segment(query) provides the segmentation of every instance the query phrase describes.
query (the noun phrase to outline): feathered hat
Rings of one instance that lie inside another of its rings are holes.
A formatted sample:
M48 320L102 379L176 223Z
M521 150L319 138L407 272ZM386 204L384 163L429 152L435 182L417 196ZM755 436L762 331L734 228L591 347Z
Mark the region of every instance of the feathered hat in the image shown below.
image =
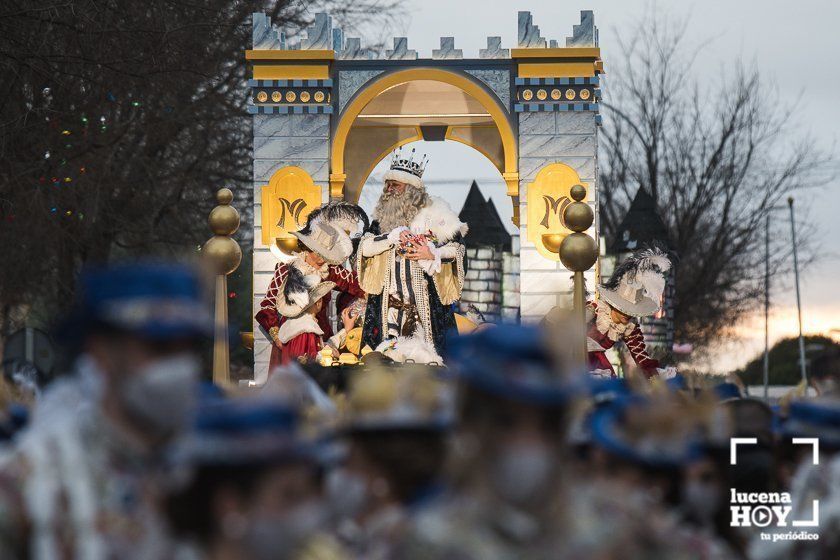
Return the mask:
M280 294L277 295L275 303L279 313L287 317L298 317L309 307L330 292L334 287L334 282L323 282L318 274L312 274L306 275L295 266L289 266L287 275L280 287Z
M406 157L403 153L400 147L393 155L389 171L384 174L384 181L392 180L411 185L418 188L424 188L422 177L428 162L428 156L424 155L421 159L414 161L415 151L414 147Z
M355 251L359 239L353 235L357 232L360 221L362 225L362 231L366 231L369 226L369 218L362 208L357 205L343 201L328 202L312 211L307 217L306 225L298 231L292 233L299 241L318 254L330 264L341 264L351 257Z
M366 213L360 206L344 201L333 201L320 206L308 214L306 224L298 233L306 235L310 234L313 226L320 223L327 223L345 232L348 236L352 236L357 230L360 221L363 225L363 231L368 229L369 225L369 219Z
M671 267L671 262L667 254L657 247L643 249L624 261L616 268L609 281L605 284L601 285L599 290L600 298L614 308L627 315L634 317L640 317L654 315L660 308L660 303L665 285L666 277Z
M301 231L291 232L295 237L310 250L316 253L328 263L334 265L343 264L354 252L354 246L349 236L340 228L325 222L319 222L311 226L307 232Z

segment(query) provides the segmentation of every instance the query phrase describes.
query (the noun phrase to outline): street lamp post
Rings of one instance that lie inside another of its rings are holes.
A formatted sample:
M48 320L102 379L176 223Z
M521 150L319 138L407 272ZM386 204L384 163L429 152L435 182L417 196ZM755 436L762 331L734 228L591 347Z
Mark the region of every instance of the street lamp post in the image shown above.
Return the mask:
M764 304L765 332L765 344L763 362L764 400L767 401L769 394L769 309L770 305L769 298L770 281L769 262L769 236L770 216L769 211L765 218L765 270L764 289L765 293Z
M800 293L798 264L797 247L795 225L793 205L794 201L793 197L788 197L788 204L790 212L791 233L792 237L794 263L795 283L799 330L799 346L800 366L801 376L803 381L807 380L804 342L802 320L801 300Z

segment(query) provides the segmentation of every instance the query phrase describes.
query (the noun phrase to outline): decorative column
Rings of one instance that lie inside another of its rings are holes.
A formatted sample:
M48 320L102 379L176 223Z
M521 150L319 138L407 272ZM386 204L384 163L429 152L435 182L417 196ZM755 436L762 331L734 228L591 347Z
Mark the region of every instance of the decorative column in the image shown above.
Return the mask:
M559 247L559 257L563 265L568 269L574 272L573 287L573 294L575 325L574 331L578 340L574 341L576 349L573 353L579 363L584 364L587 356L586 329L586 297L583 273L594 265L598 257L598 246L592 237L584 233L592 224L594 220L594 214L590 206L582 201L586 198L586 189L581 185L575 185L570 189L570 194L574 202L567 206L563 214L565 224L573 232L565 237Z
M558 256L559 245L572 231L564 219L564 210L573 202L569 190L575 185L584 185L588 196L581 202L589 205L596 219L589 234L597 240L597 152L599 116L600 78L603 70L592 11L583 11L581 20L563 46L557 41L544 38L529 12L519 12L519 47L511 50L516 72L513 111L518 115L519 131L520 216L521 264L520 288L521 314L523 322L538 321L555 306L568 307L572 294L571 271ZM587 282L593 287L597 280L594 270L585 274ZM554 247L548 247L544 241L546 234L553 234Z
M206 242L202 250L202 256L209 264L216 275L215 286L214 352L213 357L213 382L218 385L227 385L230 381L228 302L227 276L238 268L242 258L242 252L238 243L230 237L239 229L240 219L238 211L230 205L233 199L233 192L227 188L221 188L216 195L218 205L211 211L208 221L214 236Z
M312 23L304 32L290 38L263 13L254 13L252 21L252 48L244 53L249 66L249 112L253 117L253 178L254 200L253 298L252 317L258 311L279 260L271 251L278 238L291 244L288 233L302 227L310 211L329 199L329 155L331 118L334 108L332 65L344 39L340 29L334 28L332 18L326 13L317 13ZM271 341L253 321L255 382L262 383L267 378Z

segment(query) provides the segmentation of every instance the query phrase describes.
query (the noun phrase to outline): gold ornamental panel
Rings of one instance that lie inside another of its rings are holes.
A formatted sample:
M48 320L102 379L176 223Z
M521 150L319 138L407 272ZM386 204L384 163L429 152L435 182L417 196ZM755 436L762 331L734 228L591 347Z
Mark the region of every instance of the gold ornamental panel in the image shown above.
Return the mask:
M559 256L544 245L543 234L556 234L558 243L572 232L563 221L563 213L566 207L573 202L570 193L571 188L578 183L584 186L590 191L588 184L582 183L578 174L572 167L561 163L551 163L542 168L527 189L527 218L526 227L528 240L535 245L539 253L550 260L559 261Z
M276 238L289 236L290 232L299 230L305 223L307 217L312 210L320 206L322 198L321 187L315 184L311 176L304 170L295 166L287 166L277 171L271 178L268 185L262 187L261 193L262 245L272 246Z

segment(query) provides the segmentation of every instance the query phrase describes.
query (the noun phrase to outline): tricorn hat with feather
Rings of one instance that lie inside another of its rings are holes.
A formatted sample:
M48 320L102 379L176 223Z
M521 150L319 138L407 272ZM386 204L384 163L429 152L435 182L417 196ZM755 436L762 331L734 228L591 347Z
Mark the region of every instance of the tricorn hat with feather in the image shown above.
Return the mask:
M312 227L320 223L327 223L341 230L349 236L353 236L361 221L363 231L369 228L369 219L366 213L360 206L344 201L331 201L313 210L307 217L306 225L298 232L306 235L310 233Z
M308 215L306 223L302 229L291 233L301 242L320 255L331 264L340 264L349 259L355 250L356 244L351 236L357 231L360 221L364 232L369 226L369 220L363 209L357 205L341 201L334 201L323 205L313 211Z
M658 247L654 247L641 250L622 262L615 270L607 283L599 286L600 299L607 302L610 306L627 315L634 317L650 316L658 312L665 285L666 277L671 267L671 262L667 254Z

